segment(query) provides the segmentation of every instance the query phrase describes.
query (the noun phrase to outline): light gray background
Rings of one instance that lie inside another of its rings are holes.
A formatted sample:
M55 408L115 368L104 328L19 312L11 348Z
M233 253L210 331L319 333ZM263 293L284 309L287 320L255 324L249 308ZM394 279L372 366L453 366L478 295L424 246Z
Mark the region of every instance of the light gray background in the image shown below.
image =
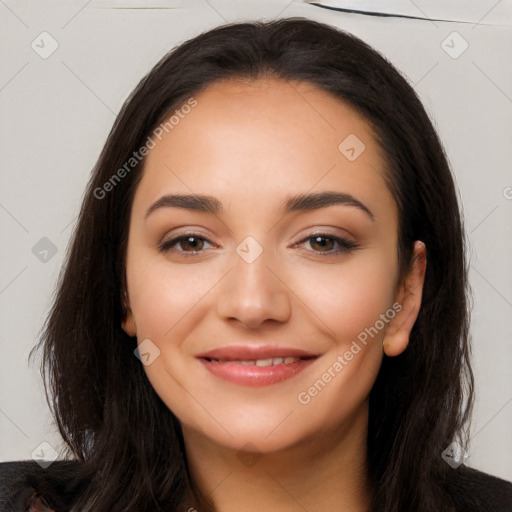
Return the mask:
M454 19L454 2L445 17L465 22L442 21L442 7L429 12L429 0L390 2L387 10L407 6L406 12L425 19L405 19L335 12L298 1L234 2L215 0L133 2L114 0L107 2L48 1L44 2L0 0L0 32L1 36L0 97L1 166L0 219L2 238L0 288L1 317L0 400L0 459L5 460L29 459L34 452L52 456L46 442L58 450L60 443L45 401L37 363L28 365L28 355L36 341L51 302L51 298L89 175L124 99L148 70L173 46L205 30L226 22L249 19L302 16L336 25L359 36L387 56L414 84L443 140L459 186L471 248L471 283L474 293L472 329L477 398L468 464L512 481L512 269L510 262L512 239L512 132L512 54L511 1L479 0L467 4ZM30 45L39 41L44 30L58 42L58 49L46 59L41 58ZM42 237L48 237L58 250L44 263L31 250ZM459 52L466 40L469 46L457 59L444 51ZM361 9L374 7L376 2L357 1Z

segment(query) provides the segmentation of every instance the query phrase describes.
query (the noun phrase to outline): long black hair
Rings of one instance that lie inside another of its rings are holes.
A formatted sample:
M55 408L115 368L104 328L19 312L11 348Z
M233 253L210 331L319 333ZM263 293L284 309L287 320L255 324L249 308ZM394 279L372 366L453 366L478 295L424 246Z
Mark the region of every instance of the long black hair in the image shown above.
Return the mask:
M399 210L398 256L403 275L410 267L414 240L423 240L427 249L427 265L421 308L406 351L396 357L385 357L369 398L368 468L373 494L373 511L431 512L451 506L445 484L450 467L440 454L456 438L465 449L468 435L467 425L473 403L473 376L469 360L467 274L462 223L455 187L443 147L419 98L403 76L384 57L355 36L324 24L297 17L273 21L230 24L205 32L173 49L144 77L122 107L91 176L40 344L43 348L43 367L47 396L70 456L82 462L81 469L90 482L72 510L146 511L179 510L191 485L179 421L155 393L134 353L137 340L124 333L120 325L127 315L125 265L131 203L145 163L143 158L127 170L126 163L142 147L155 129L181 106L213 82L236 77L255 79L267 76L310 83L354 106L372 127L385 158L387 183ZM113 175L125 165L121 180L113 180Z

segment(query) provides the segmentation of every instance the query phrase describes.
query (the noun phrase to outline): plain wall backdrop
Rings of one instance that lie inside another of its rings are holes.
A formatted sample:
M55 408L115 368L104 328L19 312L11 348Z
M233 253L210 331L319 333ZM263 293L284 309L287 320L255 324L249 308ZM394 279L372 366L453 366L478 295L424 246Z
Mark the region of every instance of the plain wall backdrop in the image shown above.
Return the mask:
M300 16L331 24L356 34L386 56L407 77L423 101L445 145L460 192L470 248L470 280L473 291L472 336L477 399L471 433L472 443L467 464L512 481L512 233L512 66L511 1L479 0L469 3L454 22L429 14L429 0L410 2L418 19L383 17L335 11L297 1L232 2L215 0L132 2L117 0L105 2L50 1L38 2L7 0L0 2L1 65L0 70L0 120L1 160L0 221L2 233L0 288L1 325L0 392L0 460L30 459L34 453L49 457L62 446L44 397L37 356L30 365L27 357L37 340L51 303L52 296L89 176L121 105L138 82L164 54L178 43L225 22ZM360 8L376 2L358 1Z

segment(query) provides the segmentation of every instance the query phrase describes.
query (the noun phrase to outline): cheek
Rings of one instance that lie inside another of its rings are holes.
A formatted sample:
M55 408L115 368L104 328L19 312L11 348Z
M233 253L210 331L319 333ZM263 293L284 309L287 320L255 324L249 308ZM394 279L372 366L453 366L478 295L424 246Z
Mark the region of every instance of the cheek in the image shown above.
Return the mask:
M367 328L373 327L376 322L393 304L396 268L389 254L368 254L353 255L350 260L336 264L311 267L296 276L293 288L323 324L327 335L334 339L341 348L355 338Z
M181 265L173 265L166 261L158 262L155 257L149 264L150 258L141 252L140 257L135 253L127 267L127 278L131 304L137 326L137 336L139 344L148 337L158 348L161 354L149 365L145 365L144 370L154 390L168 407L182 422L187 423L188 417L201 418L211 431L215 426L208 423L208 418L202 418L202 410L192 396L202 396L193 390L189 380L194 371L192 363L183 353L190 335L205 316L205 307L210 307L208 295L222 276L199 268L201 264ZM199 421L196 428L203 424Z
M131 307L136 321L139 340L146 338L154 339L157 344L165 338L167 344L172 338L176 339L176 331L185 326L190 327L190 321L202 299L208 294L218 280L213 273L199 268L202 264L180 265L173 265L166 261L154 261L149 265L150 258L133 258L133 265L128 265L127 276Z
M396 313L393 307L394 267L390 258L382 254L354 258L352 262L338 265L324 266L296 283L299 293L320 321L315 322L333 341L333 345L324 356L325 361L318 373L304 385L297 396L297 400L311 415L322 419L325 429L342 421L364 401L373 386L381 364L383 354L381 344L386 328ZM315 282L314 293L308 285ZM300 282L304 283L299 289Z

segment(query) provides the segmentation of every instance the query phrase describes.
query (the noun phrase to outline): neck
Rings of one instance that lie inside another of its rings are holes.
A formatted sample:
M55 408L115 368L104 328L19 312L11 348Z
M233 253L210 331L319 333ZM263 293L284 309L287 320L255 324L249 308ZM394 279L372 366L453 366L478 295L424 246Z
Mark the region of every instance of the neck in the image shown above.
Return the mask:
M334 430L326 431L304 440L299 444L271 453L255 453L236 451L216 443L199 432L183 427L183 433L194 497L190 497L185 510L201 512L247 512L257 510L287 512L294 512L306 510L328 510L334 512L368 512L370 508L371 492L367 476L366 451L368 408L365 402L364 407L347 422Z

